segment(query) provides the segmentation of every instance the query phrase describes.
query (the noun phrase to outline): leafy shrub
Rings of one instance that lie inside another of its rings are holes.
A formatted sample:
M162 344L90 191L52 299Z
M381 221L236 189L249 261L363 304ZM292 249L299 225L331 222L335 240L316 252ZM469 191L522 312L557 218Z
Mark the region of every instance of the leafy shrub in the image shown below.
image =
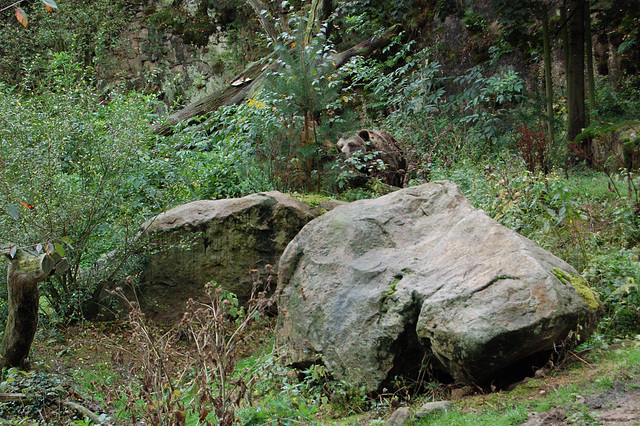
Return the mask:
M6 124L1 131L3 141L0 147L0 194L4 210L10 209L9 215L0 215L0 240L23 247L54 241L65 253L72 266L65 275L48 279L42 286L43 293L61 320L70 321L78 316L82 305L99 283L89 281L83 269L92 265L103 253L129 245L139 223L152 213L189 194L182 184L180 174L173 169L167 157L158 157L162 152L151 147L148 113L150 99L136 94L111 93L109 100L93 87L79 64L66 53L54 55L47 78L37 82L43 93L30 95L22 85L23 92L0 84L0 118Z
M333 81L335 77L331 56L333 46L327 41L323 30L313 37L309 35L313 23L304 18L294 17L290 23L294 29L291 34L285 33L280 41L273 46L278 58L279 67L267 77L267 91L264 98L265 104L272 108L271 113L277 112L279 119L272 123L277 130L276 140L269 140L266 145L269 150L268 158L272 162L274 171L281 174L281 184L287 185L290 190L317 190L321 188L324 180L322 159L326 148L325 143L336 139L335 116L330 110L337 98L337 82Z
M313 365L299 373L281 366L278 360L269 355L265 360L262 376L255 389L255 394L258 398L258 403L241 411L240 416L245 424L253 425L269 423L276 420L285 425L293 425L311 421L323 410L329 409L338 415L350 414L367 410L371 401L363 388L356 388L342 381L337 381L332 378L326 367L319 365Z
M269 131L272 127L266 126L261 128L260 124L265 124L268 119L262 115L266 104L252 98L248 103L238 106L224 107L214 112L199 125L182 130L170 139L179 150L174 156L182 163L178 168L187 174L186 180L197 186L193 188L198 198L216 199L238 197L258 192L276 189L277 183L267 166L255 156L260 149L260 138L263 131Z
M640 270L640 264L638 260L639 252L636 248L632 250L622 249L616 252L595 256L583 273L584 277L597 288L600 293L607 312L605 317L600 325L601 332L609 336L615 336L626 337L640 333Z
M3 12L12 19L3 19L0 23L0 51L4 52L0 58L0 80L10 85L21 83L29 87L38 87L38 81L45 78L50 61L54 58L53 54L65 52L72 57L73 61L85 67L93 67L104 70L112 66L115 59L110 54L119 47L118 35L134 14L126 8L131 4L123 0L93 0L90 7L86 7L87 3L81 0L67 0L59 5L60 9L48 14L40 2L23 5L29 19L29 27L16 29L17 24L9 12Z

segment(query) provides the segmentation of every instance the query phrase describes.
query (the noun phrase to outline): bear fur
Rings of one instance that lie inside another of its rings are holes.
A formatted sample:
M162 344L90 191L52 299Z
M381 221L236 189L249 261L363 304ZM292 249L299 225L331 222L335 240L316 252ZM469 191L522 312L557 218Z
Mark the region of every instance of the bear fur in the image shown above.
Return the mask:
M368 153L375 153L374 157L370 159L361 158L361 162L355 164L357 169L368 176L378 178L383 182L389 185L402 188L404 184L407 164L406 159L395 138L389 133L385 131L362 129L348 139L341 138L337 143L338 149L344 154L347 159ZM384 167L380 167L380 162L384 163Z

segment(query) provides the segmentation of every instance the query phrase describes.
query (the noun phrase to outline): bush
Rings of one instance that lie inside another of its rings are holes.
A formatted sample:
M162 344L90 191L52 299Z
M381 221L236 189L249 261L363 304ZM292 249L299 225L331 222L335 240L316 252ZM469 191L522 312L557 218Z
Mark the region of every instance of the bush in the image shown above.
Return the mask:
M38 81L42 93L30 95L25 86L18 88L0 84L0 118L3 123L0 151L0 191L3 207L10 215L0 215L0 240L22 247L32 247L38 243L52 243L70 260L71 267L65 275L48 279L42 286L43 293L61 320L71 320L78 317L82 305L99 283L89 281L82 269L93 265L100 256L112 250L127 247L144 218L188 194L179 173L160 149L153 147L148 116L149 99L138 94L113 92L108 97L94 89L81 66L66 54L55 54L45 80Z
M67 0L60 4L60 9L48 14L41 2L35 2L31 5L22 5L29 17L29 24L27 28L15 28L19 25L9 11L2 12L7 16L0 23L0 80L10 85L21 83L31 87L38 87L39 80L47 78L47 70L56 53L67 53L74 62L86 67L92 67L104 70L111 67L115 61L112 52L119 47L119 33L127 25L133 14L127 7L130 3L123 0L96 0L91 2L91 7L87 7L87 2L82 0Z
M640 253L638 249L623 249L618 251L594 257L583 273L584 277L599 291L606 309L606 315L600 325L600 332L611 337L627 337L640 333L640 269L639 257Z

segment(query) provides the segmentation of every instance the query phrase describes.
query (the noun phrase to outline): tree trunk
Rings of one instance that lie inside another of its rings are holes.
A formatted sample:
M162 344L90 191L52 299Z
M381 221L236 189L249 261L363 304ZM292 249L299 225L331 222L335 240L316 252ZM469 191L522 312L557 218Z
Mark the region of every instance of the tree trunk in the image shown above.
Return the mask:
M38 284L54 272L61 273L68 269L67 260L58 256L56 261L55 255L42 255L38 256L19 248L12 259L9 255L10 262L7 273L8 314L4 337L0 354L2 367L12 367L21 366L28 355L37 329L39 302L39 293Z
M542 21L543 25L543 39L544 61L544 72L546 95L547 123L548 135L550 143L554 141L554 129L553 90L553 84L551 72L551 52L550 41L548 8L545 7L543 11Z
M588 96L590 111L588 117L587 126L595 116L597 109L595 97L595 77L593 57L593 43L591 27L591 10L589 0L585 1L585 40L586 62L588 86Z
M244 71L237 75L231 84L223 87L210 95L175 112L168 116L167 122L154 126L153 131L156 134L167 135L172 133L172 127L179 123L194 117L200 116L215 110L224 105L233 105L241 102L246 96L258 83L262 81L266 72L266 67L269 67L269 60L275 56L271 55L249 65Z
M27 357L37 329L39 302L39 296L38 283L46 278L53 268L51 260L48 256L37 257L22 250L18 250L15 257L10 260L7 275L8 307L8 314L1 354L3 367L13 367L22 365L23 361Z
M561 27L560 29L563 46L563 56L565 68L565 83L566 85L565 92L567 96L570 91L570 66L569 43L569 35L567 21L567 9L566 0L564 0L560 6L560 15Z
M153 130L155 134L167 135L172 133L172 127L181 122L213 111L224 105L232 105L241 103L249 93L254 92L262 83L267 73L276 68L278 62L272 61L269 65L269 60L273 58L273 54L262 60L252 64L236 77L231 85L226 86L207 96L201 100L171 114L168 118L168 122L154 126ZM380 48L386 46L397 33L398 26L394 26L381 36L366 40L342 52L332 55L332 60L336 69L348 62L351 57L358 55L367 55Z
M585 96L584 73L585 69L584 65L585 53L584 39L585 19L585 8L583 0L570 0L570 14L568 23L569 41L569 68L568 115L568 125L567 136L569 143L574 142L576 138L583 130L586 124L585 117ZM576 147L578 151L579 156L584 159L588 159L588 141L582 143L580 147Z
M278 33L276 29L276 24L274 19L265 4L260 0L246 0L248 4L252 7L254 11L261 23L271 41L275 43L278 39Z

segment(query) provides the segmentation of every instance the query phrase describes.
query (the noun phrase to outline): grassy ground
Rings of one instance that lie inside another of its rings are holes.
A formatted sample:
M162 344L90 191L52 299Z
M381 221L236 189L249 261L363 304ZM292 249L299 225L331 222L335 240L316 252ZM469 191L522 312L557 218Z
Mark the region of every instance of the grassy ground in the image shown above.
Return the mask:
M453 410L416 419L410 424L421 425L446 425L623 424L637 424L640 419L640 337L634 340L624 340L611 344L593 341L591 346L570 354L565 361L535 378L526 379L511 390L487 393L479 389L442 386L425 396L416 395L409 401L398 402L394 399L369 401L366 411L351 415L328 405L317 411L314 418L296 421L289 412L287 424L369 425L384 424L394 410L401 405L416 411L426 402L442 399L451 400L454 405ZM70 328L39 340L34 347L32 365L36 370L45 372L59 380L65 396L99 413L104 412L118 424L132 424L124 409L122 389L134 385L127 379L127 352L136 349L127 346L124 328L87 326ZM92 424L70 414L48 410L49 424ZM272 419L261 424L280 424L277 410ZM12 424L33 424L25 420L21 421L14 419ZM255 359L250 357L249 364Z

